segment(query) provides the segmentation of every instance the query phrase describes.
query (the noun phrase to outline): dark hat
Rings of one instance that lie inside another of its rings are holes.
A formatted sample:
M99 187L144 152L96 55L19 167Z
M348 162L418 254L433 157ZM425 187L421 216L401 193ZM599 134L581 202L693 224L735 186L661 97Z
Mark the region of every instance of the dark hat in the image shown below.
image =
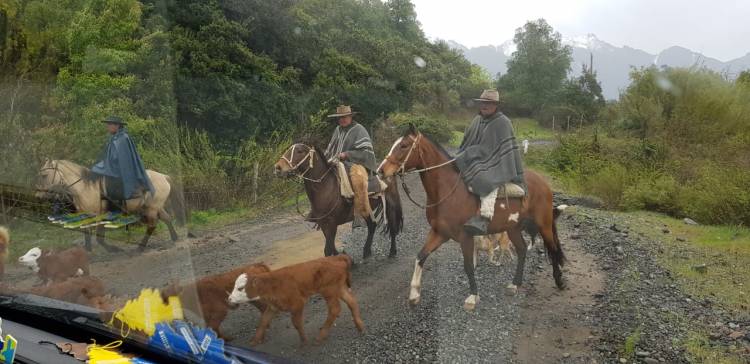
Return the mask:
M110 124L127 125L127 123L123 121L123 119L117 116L109 116L103 120L101 121L104 123Z

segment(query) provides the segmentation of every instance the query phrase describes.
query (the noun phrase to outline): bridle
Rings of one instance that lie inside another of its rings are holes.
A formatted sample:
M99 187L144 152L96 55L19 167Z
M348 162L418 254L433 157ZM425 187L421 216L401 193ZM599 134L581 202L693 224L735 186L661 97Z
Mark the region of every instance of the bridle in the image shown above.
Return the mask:
M334 167L330 166L320 178L314 179L305 176L306 174L313 169L314 163L315 149L311 146L302 144L309 149L308 153L301 160L296 163L293 163L294 153L296 148L299 144L294 144L280 157L290 166L290 170L298 177L304 180L316 183L320 183ZM304 162L308 162L308 168L302 173L297 172L297 168L301 166ZM288 159L286 154L290 154Z
M325 173L319 178L315 179L306 177L306 174L314 168L314 157L316 153L314 147L302 144L309 149L308 153L301 160L296 163L293 163L294 154L296 147L301 144L293 144L281 157L290 167L292 172L298 177L304 181L309 181L315 183L321 183L325 177L329 174L333 167L329 166ZM321 217L309 217L302 213L299 206L299 192L295 198L296 209L299 214L308 221L320 221L330 216L339 206L342 200L339 198L333 208ZM297 172L297 168L306 162L308 163L308 168L302 173ZM290 158L286 157L288 151Z
M461 180L460 176L457 177L454 185L448 194L437 202L423 205L415 201L412 197L409 189L405 181L404 176L408 174L420 173L439 168L455 162L455 157L445 162L432 166L427 167L420 169L413 169L406 171L405 166L409 160L414 150L417 149L420 160L424 165L424 160L422 150L417 148L417 147L422 137L422 133L417 133L416 137L409 135L409 137L412 141L412 144L406 156L400 164L398 169L396 175L401 177L402 188L411 202L423 209L437 206L446 201L456 190L458 185ZM391 159L391 154L386 159L393 163Z
M41 177L42 172L48 170L52 170L54 171L51 182L48 186L52 186L56 185L55 181L59 175L60 183L61 185L65 186L65 189L69 189L78 183L82 181L83 177L79 177L77 180L70 184L66 184L63 173L60 170L58 162L50 162L53 166L48 167L44 167L38 172ZM44 190L39 190L42 192L49 192L49 188Z

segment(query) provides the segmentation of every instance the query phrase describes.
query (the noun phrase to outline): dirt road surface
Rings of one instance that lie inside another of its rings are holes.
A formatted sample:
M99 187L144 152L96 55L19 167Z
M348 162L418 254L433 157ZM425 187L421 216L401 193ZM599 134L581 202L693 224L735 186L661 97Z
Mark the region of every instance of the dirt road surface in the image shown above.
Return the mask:
M541 244L533 247L527 259L525 283L514 297L504 294L503 287L511 281L515 261L496 266L489 263L485 255L480 255L477 271L480 301L474 312L463 310L463 302L469 292L458 245L450 241L430 256L425 265L421 304L412 308L406 301L416 255L423 243L428 227L423 211L404 198L405 230L398 239L398 258L387 258L388 244L386 237L376 234L373 257L363 262L364 229L351 230L350 225L340 226L338 246L354 258L353 289L359 301L366 329L363 334L357 333L345 305L326 343L301 347L288 315L282 314L272 322L267 341L255 349L305 362L371 362L375 363L438 362L541 363L686 362L686 355L679 343L684 339L690 322L674 319L687 317L708 322L726 322L733 319L727 314L693 301L677 289L671 277L650 256L647 242L628 232L627 227L612 228L615 222L607 212L579 206L567 210L557 223L568 260L563 272L569 287L561 292L555 286ZM129 254L107 255L97 248L91 274L101 278L119 295L134 295L143 287L161 287L173 279L187 280L227 270L247 262L265 262L275 268L323 256L323 235L294 213L282 213L251 221L241 222L173 244L162 241L155 242L154 249L139 254L128 246ZM234 337L233 345L248 346L260 315L253 307L243 307L230 313L223 325L224 332ZM320 297L314 297L305 310L305 330L313 338L326 317L326 305ZM31 273L18 267L10 267L8 277L22 285L35 282ZM416 200L425 201L419 179L412 176L407 179ZM639 339L630 350L625 350L625 343L636 332ZM558 196L557 203L575 204L574 200Z

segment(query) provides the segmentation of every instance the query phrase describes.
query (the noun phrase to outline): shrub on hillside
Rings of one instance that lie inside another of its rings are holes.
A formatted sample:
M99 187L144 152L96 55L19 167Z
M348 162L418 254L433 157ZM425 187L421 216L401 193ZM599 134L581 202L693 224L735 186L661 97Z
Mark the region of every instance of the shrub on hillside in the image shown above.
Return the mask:
M448 121L440 117L422 114L408 113L397 113L392 115L390 119L397 130L402 133L406 131L410 124L412 124L421 132L429 136L438 143L448 143L453 136L452 129Z

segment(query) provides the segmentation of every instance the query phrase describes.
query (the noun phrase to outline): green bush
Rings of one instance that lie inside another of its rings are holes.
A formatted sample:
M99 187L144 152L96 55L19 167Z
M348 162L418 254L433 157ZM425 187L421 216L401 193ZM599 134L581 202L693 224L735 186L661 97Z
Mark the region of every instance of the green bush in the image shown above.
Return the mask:
M446 119L436 116L422 114L408 113L396 113L391 116L391 119L396 129L403 133L412 124L421 132L429 136L435 141L439 143L449 143L453 136L453 131L450 124Z
M623 192L621 207L628 210L635 210L644 209L673 214L678 213L678 202L679 186L676 180L671 176L667 175L657 174L652 176L647 174L636 179L634 183L625 188Z

